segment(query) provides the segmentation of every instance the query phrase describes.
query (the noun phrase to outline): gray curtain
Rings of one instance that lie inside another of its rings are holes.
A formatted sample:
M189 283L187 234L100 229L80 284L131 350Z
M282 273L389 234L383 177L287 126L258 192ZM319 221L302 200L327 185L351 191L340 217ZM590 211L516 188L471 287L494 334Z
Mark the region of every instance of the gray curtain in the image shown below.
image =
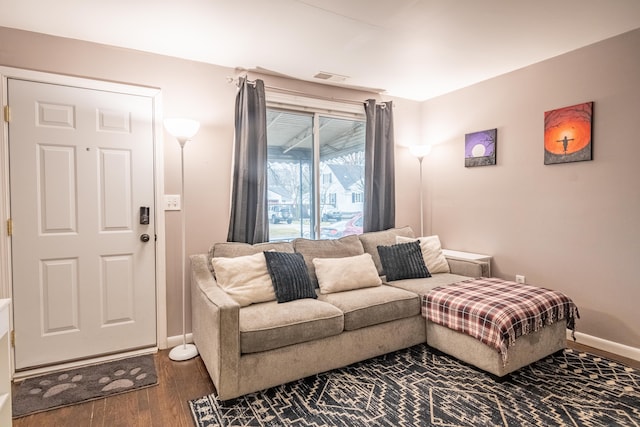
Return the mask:
M267 198L266 166L267 156L266 106L264 86L264 82L258 79L254 83L241 76L238 83L239 89L236 99L235 126L234 164L230 221L227 241L233 242L241 242L253 244L268 241Z
M364 232L384 230L395 227L395 178L394 155L393 106L391 101L377 104L375 100L371 99L365 102L366 124L365 157L365 181L364 216L363 228Z

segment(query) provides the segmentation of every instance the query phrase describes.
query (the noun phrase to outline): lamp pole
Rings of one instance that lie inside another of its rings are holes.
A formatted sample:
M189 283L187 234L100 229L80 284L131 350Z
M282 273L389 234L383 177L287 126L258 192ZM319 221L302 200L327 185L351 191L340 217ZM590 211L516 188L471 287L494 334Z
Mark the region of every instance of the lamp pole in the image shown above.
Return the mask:
M186 139L184 142L180 141L181 161L181 206L182 210L181 215L181 232L182 236L181 247L181 269L182 291L182 322L183 344L183 352L187 350L186 337L186 300L185 296L186 280L185 278L186 274L185 262L186 264L186 209L185 196L184 161L184 146L186 143Z
M419 178L420 200L420 236L424 236L424 220L423 189L423 172L422 163L424 156L419 156L418 158L420 170L419 173Z
M424 236L424 206L423 199L423 173L422 162L425 156L429 154L431 150L431 145L413 145L408 147L412 155L418 159L420 169L419 174L420 207L420 236Z

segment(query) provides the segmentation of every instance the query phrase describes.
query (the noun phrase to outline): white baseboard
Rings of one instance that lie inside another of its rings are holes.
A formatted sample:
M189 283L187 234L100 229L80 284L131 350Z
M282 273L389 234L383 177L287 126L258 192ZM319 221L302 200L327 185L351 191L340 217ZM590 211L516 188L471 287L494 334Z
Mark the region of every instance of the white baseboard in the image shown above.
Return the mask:
M182 334L177 336L173 336L169 337L168 336L166 341L167 347L160 349L166 349L175 347L175 346L183 344L183 338ZM192 333L187 333L186 336L186 343L193 343Z
M635 360L640 361L640 349L600 338L578 332L575 332L576 342L588 346L604 351L628 358ZM571 331L567 329L567 339L572 341Z

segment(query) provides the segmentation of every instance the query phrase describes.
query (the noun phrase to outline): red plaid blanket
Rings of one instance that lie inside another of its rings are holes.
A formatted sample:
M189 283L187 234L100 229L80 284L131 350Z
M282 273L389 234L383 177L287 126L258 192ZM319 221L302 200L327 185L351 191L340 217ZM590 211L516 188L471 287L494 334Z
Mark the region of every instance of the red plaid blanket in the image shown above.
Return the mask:
M422 297L422 315L432 322L469 335L494 348L502 354L503 363L507 362L507 350L518 337L538 330L559 320L567 319L567 327L573 331L575 327L575 319L579 317L578 309L570 298L560 292L503 280L496 278L480 278L460 282L452 285L436 287Z

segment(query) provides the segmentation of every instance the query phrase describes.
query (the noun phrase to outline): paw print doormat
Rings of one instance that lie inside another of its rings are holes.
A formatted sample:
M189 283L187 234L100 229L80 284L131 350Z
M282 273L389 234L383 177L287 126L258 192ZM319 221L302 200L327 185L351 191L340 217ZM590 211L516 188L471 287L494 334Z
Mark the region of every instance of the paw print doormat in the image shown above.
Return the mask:
M27 379L20 383L13 391L13 417L15 418L39 412L106 397L111 395L151 386L157 384L157 377L153 355L144 355L96 365L87 366Z

